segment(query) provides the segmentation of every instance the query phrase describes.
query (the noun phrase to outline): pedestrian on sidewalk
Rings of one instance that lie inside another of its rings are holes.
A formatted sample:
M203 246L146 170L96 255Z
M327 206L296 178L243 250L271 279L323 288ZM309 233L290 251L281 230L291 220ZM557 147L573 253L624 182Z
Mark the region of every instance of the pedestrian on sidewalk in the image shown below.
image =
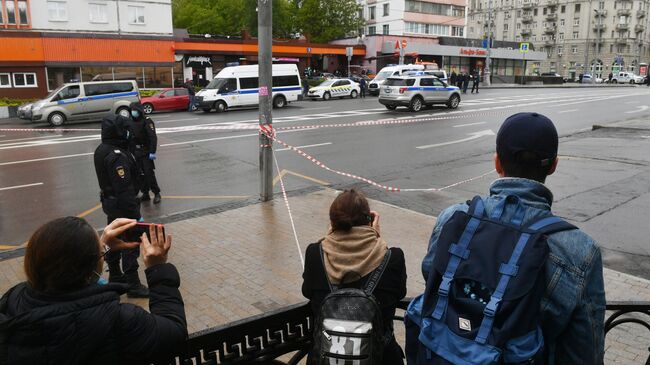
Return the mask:
M611 83L613 78L613 74L611 71L608 76L608 83Z
M154 194L153 204L160 204L161 198L160 190L155 173L155 165L157 146L157 135L155 125L151 118L145 116L143 106L138 102L132 102L130 105L130 110L132 122L131 129L133 133L133 137L130 141L130 149L144 175L144 179L140 190L142 194L139 201L143 202L150 201L149 191L151 190Z
M354 189L345 191L337 196L330 207L329 213L331 226L326 236L318 242L311 244L306 248L302 290L303 295L309 300L314 313L320 313L322 303L333 290L336 294L343 288L366 288L369 280L379 266L385 265L372 294L380 306L384 333L378 334L384 336L383 362L372 365L392 365L403 364L403 351L395 339L393 331L393 319L397 304L406 294L406 270L403 250L399 248L389 248L387 242L380 236L379 213L370 210L368 202L364 195ZM318 355L312 350L308 358L307 365L320 364ZM314 322L319 322L322 318L316 318Z
M457 74L455 70L456 69L453 69L449 79L450 83L450 85L455 86L456 84L457 78Z
M536 290L541 302L529 302L527 307L539 306L539 317L529 317L530 323L538 325L536 331L528 332L530 338L539 344L543 335L543 354L532 353L530 358L545 357L544 364L574 364L599 365L603 364L605 299L601 253L595 241L581 230L554 217L551 211L554 196L544 184L548 176L554 173L558 164L558 134L551 120L539 113L517 113L506 119L497 133L494 166L500 178L492 183L489 196L475 198L472 204L463 203L452 206L440 213L431 236L427 253L421 265L428 292L434 295L467 295L466 313L454 313L460 316L454 327L452 316L446 329L466 338L474 346L482 348L483 338L479 336L489 315L497 315L491 323L503 325L508 318L502 316L498 319L499 311L512 305L513 296L506 300L502 290L479 286L454 277L454 272L467 260L476 260L477 246L486 242L473 242L471 233L468 241L450 246L449 251L443 251L456 229L448 225L472 214L480 214L488 219L511 223L515 227L531 227L532 222L541 226L552 221L564 229L546 234L545 244L528 246L517 244L521 257L515 262L491 262L488 258L481 256L486 267L474 267L485 278L491 272L499 271L498 282L511 283L517 275L528 275L516 270L532 264L543 270L537 277L526 277L519 279L531 283L527 290ZM438 306L434 298L419 296L410 304L407 318L418 327L423 315L430 329L436 326ZM417 347L408 347L429 336L441 336L407 324L407 359L418 358ZM461 292L446 292L438 279L439 271L445 272L445 280ZM465 355L451 351L446 354L435 353L433 358L441 356L452 362ZM513 323L521 336L527 322ZM469 311L472 306L480 313L478 317L470 317ZM487 225L485 218L476 232L485 232ZM513 246L507 246L507 255L512 258L515 254ZM449 299L447 313L454 314L451 307L456 303ZM446 258L457 263L449 275L451 264L447 265ZM432 304L436 307L435 314L426 312ZM530 261L533 257L544 258L549 253L545 261ZM429 365L442 362L427 360ZM502 303L495 298L505 298ZM469 229L469 224L460 228ZM525 295L523 290L516 295ZM506 328L499 326L500 331Z
M365 98L366 96L366 90L367 84L365 79L362 75L359 80L360 90L360 96L361 98Z
M473 84L472 85L471 93L474 93L475 90L478 95L479 91L479 87L480 77L478 70L475 70L472 76L472 80Z
M102 120L101 133L101 143L94 152L94 165L100 190L100 199L103 211L107 216L107 225L119 218L125 218L141 220L140 205L137 195L143 180L142 172L129 149L130 129L130 120L118 114L110 114ZM105 259L109 267L109 282L127 283L129 286L128 297L145 298L149 295L147 288L141 284L138 273L139 265L137 259L140 253L138 247L119 251L111 251L106 254Z
M189 99L188 107L188 111L191 112L195 110L195 93L194 86L191 79L186 79L184 86L187 90Z
M463 86L462 91L463 89L463 94L466 94L467 89L469 85L470 80L470 76L469 73L464 73L463 76Z
M120 296L128 289L123 284L107 284L102 277L104 253L137 247L139 243L124 242L119 237L136 224L135 220L119 219L110 223L99 238L94 228L83 219L75 217L65 217L48 222L36 230L27 243L24 259L24 268L27 281L14 286L0 298L0 324L1 330L0 362L9 365L40 364L63 364L74 365L97 364L147 364L156 362L182 352L187 338L187 325L183 300L179 290L180 280L178 270L166 260L173 238L163 235L162 228L150 230L150 241L144 233L141 238L146 277L151 290L149 312L134 304L120 302Z

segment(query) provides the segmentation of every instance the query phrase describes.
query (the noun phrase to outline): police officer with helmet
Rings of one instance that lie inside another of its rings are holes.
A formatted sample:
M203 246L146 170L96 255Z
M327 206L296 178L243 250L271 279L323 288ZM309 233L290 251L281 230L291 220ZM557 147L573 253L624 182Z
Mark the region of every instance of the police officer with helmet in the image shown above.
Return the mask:
M94 154L94 165L100 189L100 199L109 224L117 218L127 218L141 220L140 209L137 193L142 179L141 172L133 156L128 150L130 133L129 128L129 119L119 115L109 115L102 120L101 141ZM129 284L127 296L137 298L145 298L149 296L148 288L141 284L138 273L138 265L139 248L117 251L108 251L104 257L109 267L109 282L120 282ZM128 240L138 239L129 237Z
M139 166L143 172L145 178L141 187L142 192L141 201L150 201L149 189L154 193L154 198L153 203L157 204L161 202L160 188L159 188L155 174L155 167L154 160L156 159L157 137L155 126L153 120L145 116L143 107L140 102L132 102L130 105L130 111L132 119L132 128L133 136L130 146L130 150L134 155Z

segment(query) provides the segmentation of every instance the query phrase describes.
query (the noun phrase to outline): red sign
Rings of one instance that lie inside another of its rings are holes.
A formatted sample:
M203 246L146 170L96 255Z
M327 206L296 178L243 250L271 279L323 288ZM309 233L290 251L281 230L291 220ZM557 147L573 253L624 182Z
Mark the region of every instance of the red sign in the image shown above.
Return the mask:
M647 66L640 66L640 75L646 75L647 70Z
M461 48L459 53L462 55L472 55L487 56L487 51L482 49L473 49Z
M404 50L407 46L407 40L402 40L402 47Z
M400 42L398 41L396 41L395 49L400 49Z

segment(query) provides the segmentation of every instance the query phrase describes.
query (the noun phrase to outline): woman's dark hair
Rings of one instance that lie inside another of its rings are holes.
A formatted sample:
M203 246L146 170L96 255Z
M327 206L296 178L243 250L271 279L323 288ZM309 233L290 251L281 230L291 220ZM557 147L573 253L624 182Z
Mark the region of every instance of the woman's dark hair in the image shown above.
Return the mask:
M24 267L28 282L35 290L47 292L63 292L77 290L87 285L97 267L97 263L100 257L100 253L97 233L84 219L73 217L65 217L50 221L36 230L28 241L24 258Z
M349 231L352 227L357 226L368 225L371 221L370 211L368 201L362 193L353 189L346 190L337 196L331 205L329 213L332 229L336 231L340 230L345 231Z

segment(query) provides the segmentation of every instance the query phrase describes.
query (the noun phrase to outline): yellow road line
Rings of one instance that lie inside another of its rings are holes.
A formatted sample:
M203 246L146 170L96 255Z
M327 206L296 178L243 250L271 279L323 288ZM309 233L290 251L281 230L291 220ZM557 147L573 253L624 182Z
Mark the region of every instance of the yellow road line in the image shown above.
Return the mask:
M99 204L77 215L78 218L83 218L91 214L97 210L101 208L101 204Z
M330 185L330 183L311 177L288 170L284 169L273 179L273 186L274 186L279 182L280 178L282 178L287 174L307 180L313 182L317 184L326 186Z

